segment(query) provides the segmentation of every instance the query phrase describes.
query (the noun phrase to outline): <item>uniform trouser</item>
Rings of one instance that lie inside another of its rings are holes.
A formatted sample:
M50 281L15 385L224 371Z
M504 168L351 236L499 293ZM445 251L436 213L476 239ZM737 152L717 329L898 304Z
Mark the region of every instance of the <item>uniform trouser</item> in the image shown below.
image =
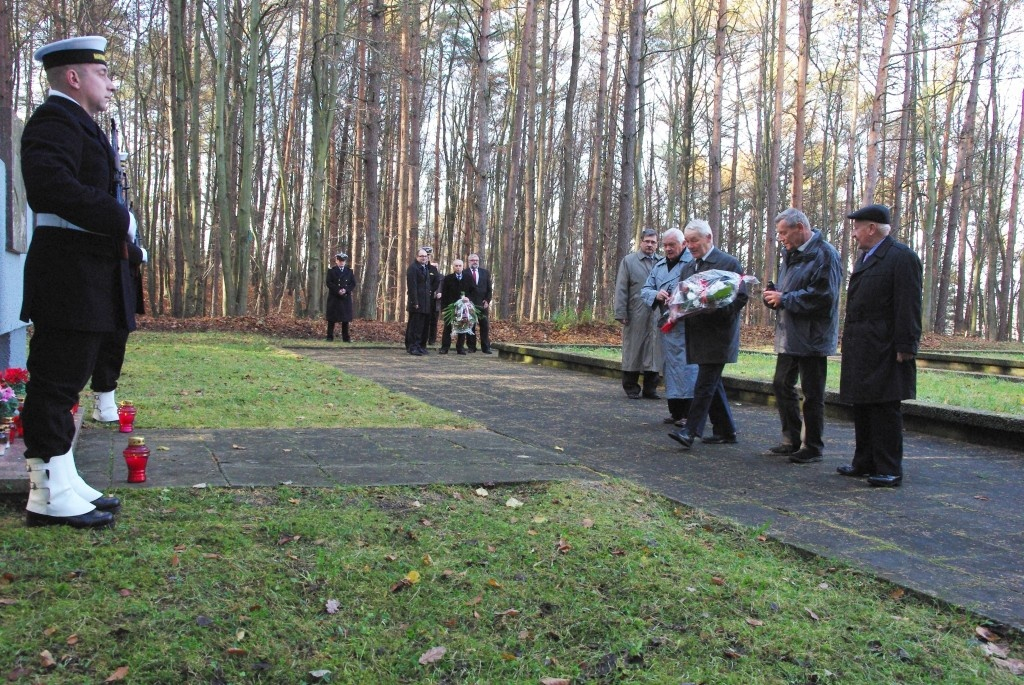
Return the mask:
M823 356L803 356L778 354L773 382L774 393L785 439L795 447L800 447L801 442L806 449L816 454L821 454L823 450L824 400L827 369L827 358ZM801 409L796 387L798 375L804 399L803 404L803 421L801 421Z
M436 344L437 338L437 328L440 311L432 310L429 316L426 328L427 337L425 344L433 345ZM435 302L435 308L437 305Z
M723 436L736 434L736 427L730 410L722 381L724 364L699 364L693 399L687 416L686 429L691 437L701 437L709 416L716 432Z
M854 404L855 450L852 466L856 470L878 475L902 476L903 438L903 426L900 400L887 402L864 404Z
M98 353L89 388L94 392L100 393L116 391L117 382L121 374L129 332L127 329L120 329L106 334Z
M443 328L442 339L440 349L444 351L450 350L452 340L453 326L451 323L446 323ZM456 345L457 351L464 351L466 343L467 335L466 333L460 333L456 335Z
M24 408L21 417L24 426L25 458L38 458L48 461L51 457L66 454L71 448L75 432L75 424L71 409L79 401L79 395L92 374L102 347L109 333L43 328L37 327L31 339L27 367L29 374Z
M480 349L485 351L490 349L489 327L488 314L488 310L481 310L477 324L467 338L469 349L474 352L477 347L477 325L479 328Z

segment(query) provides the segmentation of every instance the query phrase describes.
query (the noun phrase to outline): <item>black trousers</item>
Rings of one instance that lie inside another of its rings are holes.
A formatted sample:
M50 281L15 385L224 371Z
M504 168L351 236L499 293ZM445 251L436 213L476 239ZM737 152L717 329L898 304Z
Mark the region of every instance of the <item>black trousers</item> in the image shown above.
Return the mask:
M405 345L408 352L417 349L425 349L426 327L429 320L429 313L410 312L407 325Z
M903 426L900 400L887 402L866 404L854 404L855 450L852 464L853 468L878 475L902 476L903 438Z
M350 337L349 322L345 321L341 322L342 334L342 338L343 342L350 342ZM337 322L329 320L327 322L327 337L330 341L334 339L334 332Z
M98 393L115 391L117 387L117 382L121 374L129 332L127 329L120 329L106 334L98 353L90 385L91 390Z
M468 347L472 351L477 350L477 326L479 330L480 350L485 351L490 349L488 311L481 309L477 324L471 333L467 334Z
M426 344L433 345L437 343L437 328L440 312L432 308L426 327L427 337ZM438 306L435 301L434 307Z
M37 328L31 338L27 365L30 376L26 389L26 396L22 418L26 458L39 458L47 461L52 457L67 453L71 448L75 432L74 418L70 410L79 400L79 395L93 373L101 348L110 333Z
M823 452L824 402L827 368L827 358L823 356L802 356L778 354L773 382L774 394L782 426L782 431L787 441L795 447L802 446L818 455ZM801 408L796 386L798 375L803 395L803 420L801 420Z
M443 328L442 339L440 349L446 352L450 349L452 340L453 328L452 324L446 323ZM463 351L465 347L467 336L464 332L456 335L456 345L457 351Z

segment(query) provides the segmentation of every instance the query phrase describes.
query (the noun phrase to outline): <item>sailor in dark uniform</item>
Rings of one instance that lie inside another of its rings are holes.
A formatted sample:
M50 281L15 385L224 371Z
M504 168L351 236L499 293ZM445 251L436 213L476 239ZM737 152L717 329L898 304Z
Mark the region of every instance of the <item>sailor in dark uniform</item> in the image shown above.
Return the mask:
M115 197L115 162L109 141L93 117L106 110L115 90L107 69L104 37L90 36L57 41L39 49L34 57L42 62L51 86L48 99L36 109L24 128L21 147L22 171L28 202L35 215L35 227L25 264L24 298L20 318L34 323L27 364L30 375L22 418L30 486L26 520L29 526L63 524L81 528L110 526L121 503L89 487L78 474L71 449L75 430L72 408L93 371L104 338L115 330L130 328L134 303L128 301L122 261L137 228L134 217Z

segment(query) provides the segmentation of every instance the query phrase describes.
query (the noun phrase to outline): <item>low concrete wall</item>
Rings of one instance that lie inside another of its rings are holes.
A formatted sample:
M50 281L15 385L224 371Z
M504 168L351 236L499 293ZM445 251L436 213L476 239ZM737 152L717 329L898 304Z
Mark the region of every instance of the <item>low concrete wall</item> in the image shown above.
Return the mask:
M904 426L909 429L975 444L989 445L1024 451L1024 416L986 412L971 409L907 400L903 405ZM502 358L589 373L617 379L621 378L621 366L618 361L602 359L547 349L541 346L494 343L494 347ZM722 379L731 399L765 405L775 405L771 382L733 377L727 375ZM831 417L852 420L852 406L839 402L838 393L830 391L826 393L826 414Z

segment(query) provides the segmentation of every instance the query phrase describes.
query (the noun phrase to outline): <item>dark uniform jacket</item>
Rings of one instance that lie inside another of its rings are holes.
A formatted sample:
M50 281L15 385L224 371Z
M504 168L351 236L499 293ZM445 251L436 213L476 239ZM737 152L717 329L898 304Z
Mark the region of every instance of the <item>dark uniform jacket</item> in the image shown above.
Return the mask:
M38 327L101 332L134 327L135 296L130 284L123 283L127 255L124 249L129 225L128 211L114 196L115 162L109 142L96 123L80 105L64 97L50 96L30 117L22 136L21 162L28 203L34 212L55 214L85 231L39 225L35 228L25 264L22 320L31 321Z
M842 277L840 258L835 249L822 238L820 231L815 230L804 250L793 250L784 255L780 271L778 290L783 293L775 329L775 352L799 356L827 356L836 353L838 338L838 309Z
M740 312L749 299L745 289L741 289L734 301L725 307L685 318L687 361L692 364L716 364L735 363L738 358L740 335ZM698 268L698 259L685 263L678 280L682 281L696 273L715 269L743 274L743 270L738 260L714 247L703 259L703 264Z
M842 401L857 404L867 404L913 399L916 394L916 367L913 360L900 363L896 360L897 351L916 355L921 334L922 266L918 256L908 247L887 236L864 265L859 263L850 277L842 342L840 397Z
M431 311L434 313L441 311L441 305L436 297L436 293L440 292L442 285L443 277L435 264L428 262L427 266L429 277L429 286L431 293Z
M416 261L407 269L406 279L407 291L407 308L410 313L430 315L432 292L430 288L430 276L428 270Z
M326 286L328 290L328 295L325 314L328 321L341 322L351 322L353 318L353 303L352 294L357 285L353 270L349 266L342 267L335 265L327 272L326 281ZM337 293L340 289L346 289L344 296Z

